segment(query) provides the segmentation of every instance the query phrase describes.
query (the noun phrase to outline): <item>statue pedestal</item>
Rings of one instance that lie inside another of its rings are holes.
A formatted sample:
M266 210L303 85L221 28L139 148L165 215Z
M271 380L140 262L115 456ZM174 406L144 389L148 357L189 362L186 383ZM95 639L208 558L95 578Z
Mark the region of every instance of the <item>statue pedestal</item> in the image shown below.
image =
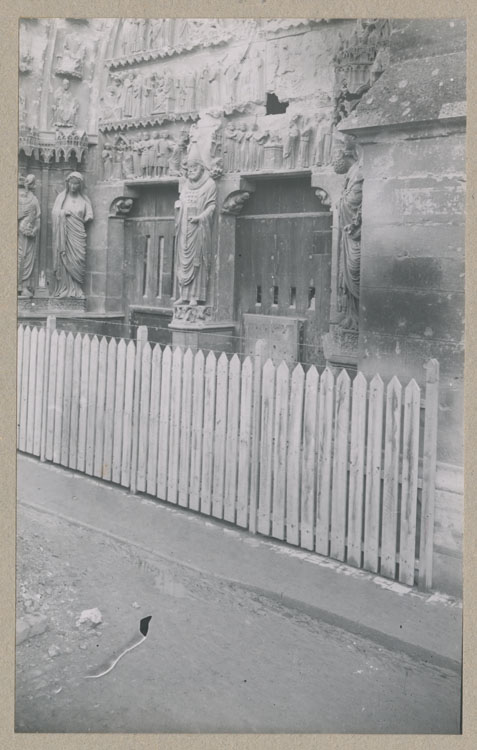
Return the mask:
M230 353L235 352L235 324L231 322L216 322L213 318L213 308L209 305L201 305L191 306L187 304L174 306L174 314L172 322L168 326L172 333L172 346L181 346L185 351L188 347L194 352L202 348L205 358L211 350L218 356L223 352Z
M359 355L358 354L358 330L353 330L343 329L336 325L331 328L329 332L323 336L323 348L327 366L333 369L337 370L345 368L356 372Z

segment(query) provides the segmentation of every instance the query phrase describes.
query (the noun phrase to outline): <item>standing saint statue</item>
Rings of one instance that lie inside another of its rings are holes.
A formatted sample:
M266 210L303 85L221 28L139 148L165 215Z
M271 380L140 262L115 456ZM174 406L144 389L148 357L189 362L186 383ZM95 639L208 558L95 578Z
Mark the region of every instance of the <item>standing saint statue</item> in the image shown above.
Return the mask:
M39 203L32 191L35 186L35 177L30 174L25 178L19 177L18 210L18 295L22 297L32 297L32 292L30 287L36 256L37 236L40 225L40 208Z
M56 287L53 296L59 298L67 298L71 297L84 298L83 288L86 260L86 237L85 224L93 219L93 213L90 200L83 192L83 176L77 172L71 172L66 179L66 188L56 198L52 212L53 242L53 261L56 280Z
M341 329L357 330L359 321L360 267L361 245L361 217L363 182L363 177L361 163L352 144L346 144L333 162L335 173L347 175L339 204L338 265L338 311L344 314L339 324Z
M71 127L76 125L77 116L79 108L78 98L74 97L70 89L70 84L69 80L65 78L61 86L57 88L54 98L53 110L54 120L53 124L59 126L67 126Z
M215 183L206 171L203 163L198 160L190 160L187 165L187 180L176 203L176 258L177 278L180 289L180 299L176 300L177 305L187 303L191 306L195 306L200 302L206 303L208 275L212 249L212 230L216 205L217 190Z

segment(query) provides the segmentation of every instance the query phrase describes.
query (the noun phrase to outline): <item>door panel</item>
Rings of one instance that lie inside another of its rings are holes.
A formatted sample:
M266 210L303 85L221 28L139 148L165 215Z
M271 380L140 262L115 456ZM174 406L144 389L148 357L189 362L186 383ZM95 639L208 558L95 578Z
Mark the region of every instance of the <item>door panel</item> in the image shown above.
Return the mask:
M262 187L257 184L257 190L236 222L237 267L236 272L236 311L239 321L245 313L291 317L304 320L303 361L322 363L322 334L328 331L331 275L331 214L319 202L310 186L289 179Z
M172 307L174 271L174 219L146 219L139 218L125 220L126 242L126 254L128 265L127 301L129 305L138 305L164 307Z

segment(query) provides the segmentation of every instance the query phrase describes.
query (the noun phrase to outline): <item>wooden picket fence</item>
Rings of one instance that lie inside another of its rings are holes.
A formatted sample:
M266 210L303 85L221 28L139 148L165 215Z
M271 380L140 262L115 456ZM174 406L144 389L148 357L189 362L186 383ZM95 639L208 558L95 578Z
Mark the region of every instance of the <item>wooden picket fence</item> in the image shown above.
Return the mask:
M313 365L307 371L298 363L291 372L285 361L278 366L262 359L260 341L254 357L226 356L149 344L145 326L138 329L137 341L58 332L52 317L44 328L18 326L18 449L41 458L225 521L249 530L411 585L431 587L437 428L438 361L429 361L423 410L420 389L413 379L404 389L395 376L386 387L378 374L368 383L361 372L352 381L344 369L336 378L328 368L321 375Z

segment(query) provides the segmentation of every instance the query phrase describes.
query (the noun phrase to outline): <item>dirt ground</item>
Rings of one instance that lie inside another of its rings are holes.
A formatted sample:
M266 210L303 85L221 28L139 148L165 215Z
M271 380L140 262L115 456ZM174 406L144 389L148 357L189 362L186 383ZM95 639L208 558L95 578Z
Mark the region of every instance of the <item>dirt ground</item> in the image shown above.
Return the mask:
M459 733L459 675L422 663L257 596L238 587L207 579L178 565L170 565L109 538L20 504L18 512L17 619L30 612L47 616L47 630L17 646L16 732L260 732ZM91 681L83 678L126 644L138 629L141 617L153 615L146 640L119 662L109 674ZM75 623L82 610L99 607L103 624L90 628L78 628Z

